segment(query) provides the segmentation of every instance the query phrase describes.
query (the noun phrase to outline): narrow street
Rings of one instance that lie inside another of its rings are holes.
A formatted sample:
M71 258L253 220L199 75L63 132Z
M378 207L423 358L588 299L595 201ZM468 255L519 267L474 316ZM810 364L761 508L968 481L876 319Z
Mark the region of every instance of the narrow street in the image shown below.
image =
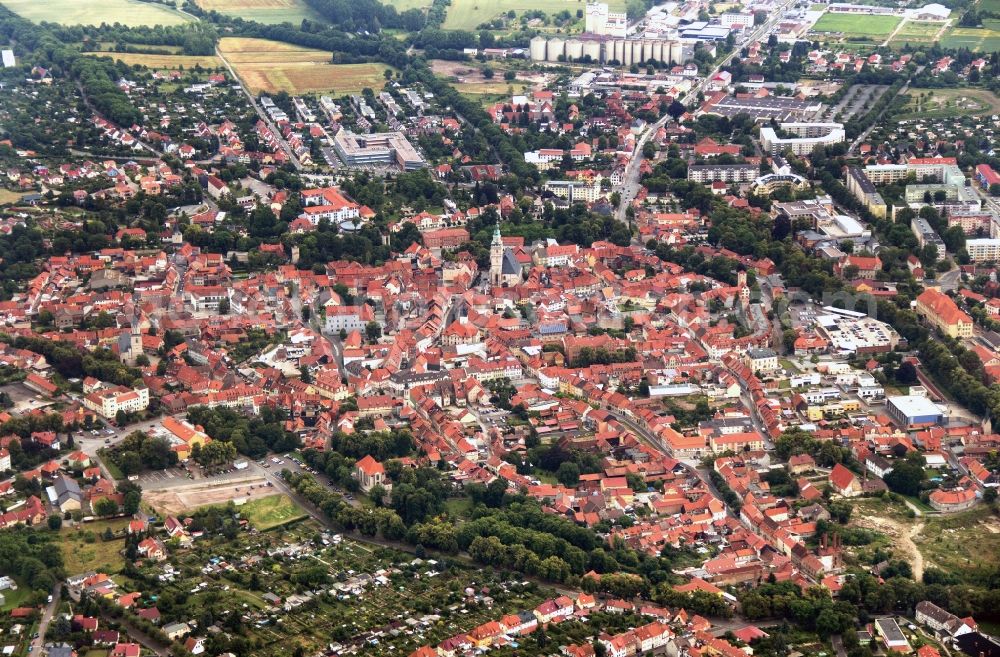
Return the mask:
M31 640L31 652L36 653L40 653L45 641L45 637L48 627L52 620L59 605L62 587L62 583L58 582L54 587L51 595L53 600L45 606L37 630L38 637Z

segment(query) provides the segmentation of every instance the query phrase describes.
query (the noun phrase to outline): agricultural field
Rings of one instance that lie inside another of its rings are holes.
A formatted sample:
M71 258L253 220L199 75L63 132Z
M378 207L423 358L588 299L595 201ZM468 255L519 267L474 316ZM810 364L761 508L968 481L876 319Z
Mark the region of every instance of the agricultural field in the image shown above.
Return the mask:
M101 571L111 574L119 572L124 564L124 558L121 552L124 548L124 538L118 538L108 541L103 540L103 535L108 528L117 533L125 529L128 523L127 519L100 521L69 527L64 526L59 535L59 542L65 564L66 572L71 575L80 574L91 571Z
M1000 112L1000 99L989 90L966 88L964 89L933 89L929 90L911 89L909 93L910 99L897 119L934 118L947 118L963 116L990 115Z
M248 501L239 508L240 515L247 520L257 529L263 531L304 518L306 514L286 495L279 494Z
M372 63L335 65L331 63L331 53L262 39L228 37L220 40L219 50L253 94L285 92L292 94L331 93L338 95L357 93L367 87L376 91L381 90L385 82L384 71L390 68L383 64Z
M885 37L891 34L900 22L901 18L897 16L887 15L870 15L829 13L823 15L812 28L812 32L833 33L840 33L847 37Z
M315 21L323 21L322 17L314 11L302 0L196 0L196 4L202 9L267 24L277 24L288 22L297 25L304 19Z
M977 28L955 27L947 31L940 43L943 48L968 48L973 51L984 52L991 52L1000 50L1000 30L995 25L991 27Z
M942 29L944 23L924 21L906 21L893 36L890 41L890 45L897 46L901 46L907 43L914 44L927 44L932 43L936 40L936 36Z
M87 53L96 56L108 56L121 61L129 65L139 65L154 69L163 69L174 70L181 69L188 70L199 66L205 69L214 69L223 67L222 61L216 56L163 55L139 53Z
M132 0L1 0L7 8L28 19L37 22L51 22L66 25L94 25L119 23L130 26L179 25L192 19L176 11L172 11L164 5Z
M485 0L452 0L443 25L443 29L466 30L473 30L482 23L487 22L500 14L513 10L519 15L527 11L540 10L553 15L565 9L575 15L576 9L585 10L585 0L505 0L502 4ZM624 0L611 0L609 4L612 11L624 11L625 4Z

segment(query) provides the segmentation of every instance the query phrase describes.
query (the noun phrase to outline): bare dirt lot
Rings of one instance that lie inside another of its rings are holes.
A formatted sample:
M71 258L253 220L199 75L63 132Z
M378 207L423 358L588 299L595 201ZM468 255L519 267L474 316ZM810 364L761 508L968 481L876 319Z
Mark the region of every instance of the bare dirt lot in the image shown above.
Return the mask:
M274 489L266 486L266 480L258 475L252 475L244 479L210 483L202 481L185 485L181 485L165 489L144 492L143 497L155 510L166 515L173 515L202 506L225 503L240 498L248 498L252 499L256 496L262 497L274 494Z

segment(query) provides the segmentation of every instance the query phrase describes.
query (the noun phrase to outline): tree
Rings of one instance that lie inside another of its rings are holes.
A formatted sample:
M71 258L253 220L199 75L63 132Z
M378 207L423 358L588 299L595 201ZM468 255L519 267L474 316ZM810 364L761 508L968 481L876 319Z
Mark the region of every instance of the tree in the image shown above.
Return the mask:
M569 461L565 461L559 465L556 475L559 482L568 487L573 488L579 484L580 474L580 468L575 462Z
M108 498L101 498L94 503L92 507L94 514L98 516L105 517L113 515L118 512L118 505L112 500Z
M675 99L670 104L667 109L667 113L675 122L679 122L679 119L686 113L687 109L684 104Z
M48 516L47 520L47 524L49 529L54 531L58 531L61 527L62 523L62 519L58 514L53 514Z
M925 476L922 465L918 459L908 456L903 459L898 459L894 462L892 471L885 475L883 479L890 490L908 496L916 496L920 493Z
M230 310L230 302L228 298L224 298L219 301L218 310L219 314L224 315L229 314Z
M382 334L382 328L376 321L369 321L366 325L365 330L367 339L372 342L378 341Z
M896 370L895 377L898 382L909 385L917 382L918 381L916 369L912 362L904 361Z
M123 502L123 511L128 515L133 515L139 510L141 499L141 493L137 491L133 490L125 494Z

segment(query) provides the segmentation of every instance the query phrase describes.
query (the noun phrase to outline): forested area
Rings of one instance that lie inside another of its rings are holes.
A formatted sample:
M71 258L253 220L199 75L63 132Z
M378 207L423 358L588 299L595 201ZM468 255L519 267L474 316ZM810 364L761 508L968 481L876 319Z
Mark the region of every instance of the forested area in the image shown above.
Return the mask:
M203 428L208 436L215 440L231 443L239 453L255 459L260 458L270 452L283 452L296 449L301 445L301 441L297 435L284 429L285 413L281 410L268 407L261 408L259 415L248 417L235 410L225 407L209 408L202 405L188 409L187 416L188 421Z

